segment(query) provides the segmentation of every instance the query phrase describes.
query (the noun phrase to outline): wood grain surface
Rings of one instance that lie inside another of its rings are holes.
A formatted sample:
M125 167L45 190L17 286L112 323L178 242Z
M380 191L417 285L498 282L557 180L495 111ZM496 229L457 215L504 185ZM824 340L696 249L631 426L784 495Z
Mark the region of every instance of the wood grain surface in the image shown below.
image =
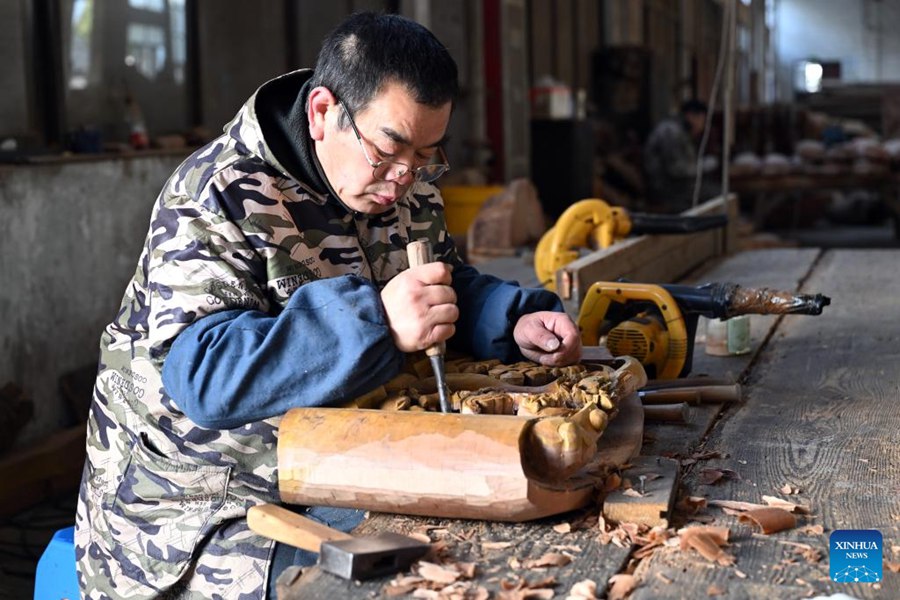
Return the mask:
M731 544L726 550L737 557L734 567L715 566L695 554L672 549L659 550L637 564L638 587L630 597L638 599L675 598L798 598L842 592L857 598L900 598L900 575L886 572L882 584L838 584L828 581L828 533L838 528L876 528L884 533L885 559L900 562L900 404L897 398L900 382L896 297L900 296L900 281L894 273L900 253L894 250L851 250L777 249L740 253L705 271L694 273L685 283L720 281L830 295L834 301L821 316L751 316L752 353L739 357L706 356L700 343L695 350L693 373L742 381L745 401L736 404L691 406L687 424L647 424L642 454L671 455L682 461L683 494L760 503L764 494L809 504L812 514L799 522L824 527L823 534L799 528L763 537L717 508L707 508L700 516L731 527ZM601 595L610 576L623 571L633 549L599 544L596 525L598 505L583 510L522 524L373 515L357 529L358 534L386 529L402 532L427 531L432 540L445 542L449 559L477 562L476 582L497 598L504 582L555 577L554 598L565 598L574 583L586 578L596 581ZM309 569L287 587L283 600L298 598L381 597L387 580L357 585ZM560 547L578 548L570 565L528 570L523 563ZM708 468L730 469L738 476L709 486L700 483L703 470ZM820 553L820 561L809 563L796 552L805 545ZM723 458L691 458L694 453L717 453ZM687 523L689 518L676 512L675 527ZM780 492L786 484L800 490L794 495ZM553 526L573 523L572 532ZM509 547L498 547L491 542L509 542Z
M825 596L841 592L857 598L900 598L900 575L886 572L881 584L847 584L830 582L828 567L828 534L835 529L877 529L883 532L885 559L897 562L900 537L900 405L896 400L900 382L900 331L896 298L900 295L900 280L895 276L898 253L891 250L827 251L802 289L831 295L833 302L821 317L786 316L753 368L744 406L717 424L703 450L722 452L724 458L705 462L705 466L732 469L739 476L717 485L701 485L696 472L685 475L693 495L760 503L763 495L776 496L811 506L811 516L802 523L824 526L821 535L797 529L763 537L719 511L709 511L719 523L730 524L733 534L731 552L738 558L734 568L711 567L700 559L676 552L658 552L641 569L642 584L633 598L704 597L712 584L725 591L724 598ZM821 561L810 563L796 555L797 544L807 544L821 553ZM785 485L800 490L797 494L784 495Z

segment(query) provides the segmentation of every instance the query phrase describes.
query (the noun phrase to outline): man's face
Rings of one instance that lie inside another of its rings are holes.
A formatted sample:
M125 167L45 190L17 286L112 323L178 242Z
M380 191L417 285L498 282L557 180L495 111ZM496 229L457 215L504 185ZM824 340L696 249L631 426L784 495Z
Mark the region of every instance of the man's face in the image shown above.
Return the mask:
M702 134L704 129L706 118L705 113L693 111L685 113L685 117L688 123L691 136L698 139Z
M404 86L389 82L364 110L351 114L362 139L362 148L351 126L341 130L338 126L343 109L336 101L325 111L321 139L315 140L315 151L330 185L346 206L356 211L371 214L378 214L386 211L403 197L414 181L413 173L409 173L393 181L382 181L375 178L363 148L372 162L387 160L403 163L413 169L428 163L444 140L451 111L451 103L435 108L417 103Z

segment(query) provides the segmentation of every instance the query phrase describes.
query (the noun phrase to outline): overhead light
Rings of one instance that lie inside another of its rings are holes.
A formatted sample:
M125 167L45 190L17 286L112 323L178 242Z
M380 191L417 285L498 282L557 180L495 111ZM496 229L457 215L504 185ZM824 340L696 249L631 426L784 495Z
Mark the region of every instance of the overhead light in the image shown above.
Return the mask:
M800 91L810 93L814 93L821 90L824 70L821 63L813 61L800 61L797 65L795 76L795 87Z

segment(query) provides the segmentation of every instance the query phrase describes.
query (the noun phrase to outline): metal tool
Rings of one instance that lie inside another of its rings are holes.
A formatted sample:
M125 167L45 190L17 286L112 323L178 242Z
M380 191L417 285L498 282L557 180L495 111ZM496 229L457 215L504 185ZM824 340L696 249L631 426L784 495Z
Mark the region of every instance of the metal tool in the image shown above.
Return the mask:
M441 409L443 413L451 412L450 392L446 382L444 363L445 344L441 342L428 347L425 351L431 363L435 376ZM433 256L431 246L428 240L420 239L408 243L407 250L409 266L413 267L433 262Z
M710 403L732 403L741 401L741 384L723 384L721 385L699 385L664 388L660 387L652 388L645 387L638 392L643 404L666 404L680 402L684 402L691 405Z
M395 573L405 569L429 551L431 545L406 536L391 532L383 532L373 536L356 538L272 503L250 507L247 514L248 526L256 533L286 544L319 554L318 565L322 570L347 579L360 580Z
M535 273L541 284L551 291L555 291L555 272L578 257L581 249L604 249L631 234L658 233L688 233L726 226L728 220L726 215L693 216L634 213L622 207L610 205L600 199L592 198L578 201L567 208L552 227L543 235L536 248L534 258Z
M641 361L651 378L672 379L688 375L691 369L695 334L699 317L726 319L743 314L791 314L820 315L831 299L821 294L800 294L763 288L746 288L733 283L711 283L699 286L639 283L617 281L592 283L586 294L577 321L582 334L582 343L586 346L597 344L601 336L606 336L606 345L614 356L630 355Z

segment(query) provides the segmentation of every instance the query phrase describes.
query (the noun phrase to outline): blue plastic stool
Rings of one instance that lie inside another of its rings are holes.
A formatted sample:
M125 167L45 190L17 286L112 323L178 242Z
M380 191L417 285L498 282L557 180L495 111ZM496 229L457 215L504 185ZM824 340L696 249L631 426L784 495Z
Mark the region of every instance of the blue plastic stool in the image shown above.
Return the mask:
M37 566L35 582L34 600L77 600L80 596L77 576L74 543L74 525L56 532L42 554Z

